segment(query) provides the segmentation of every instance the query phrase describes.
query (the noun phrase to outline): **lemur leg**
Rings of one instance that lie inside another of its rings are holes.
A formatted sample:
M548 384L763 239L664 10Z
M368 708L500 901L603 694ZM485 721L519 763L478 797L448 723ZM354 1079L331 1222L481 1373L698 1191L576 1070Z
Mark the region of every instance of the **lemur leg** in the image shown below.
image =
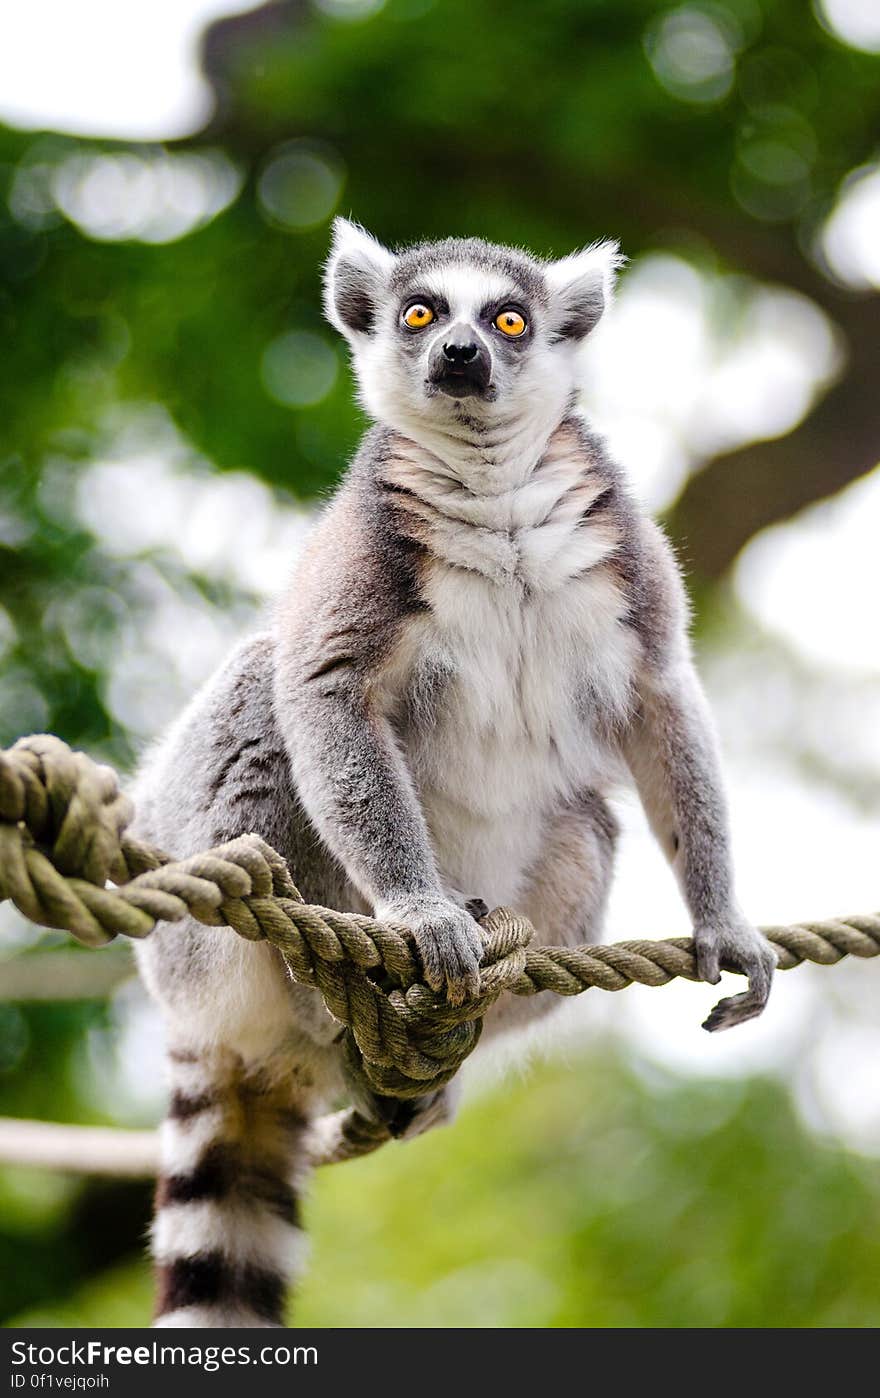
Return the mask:
M529 871L516 907L534 924L538 943L570 946L600 940L608 899L618 830L617 823L605 800L590 790L577 803L570 805L549 823L542 851ZM560 1005L557 997L544 993L529 997L505 995L485 1018L484 1039L532 1021Z

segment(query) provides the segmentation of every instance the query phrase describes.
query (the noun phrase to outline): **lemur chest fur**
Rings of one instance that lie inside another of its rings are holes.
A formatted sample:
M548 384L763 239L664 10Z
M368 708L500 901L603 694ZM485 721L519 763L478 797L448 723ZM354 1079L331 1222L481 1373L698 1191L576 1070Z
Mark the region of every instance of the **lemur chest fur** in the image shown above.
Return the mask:
M528 479L503 492L479 495L409 457L393 462L385 477L401 492L395 500L402 524L425 550L420 589L427 608L408 624L407 714L401 736L427 813L446 807L491 821L523 811L535 815L588 786L606 786L615 767L613 735L630 710L637 641L625 623L628 601L613 559L620 540L619 522L608 502L608 485L566 440L552 447Z

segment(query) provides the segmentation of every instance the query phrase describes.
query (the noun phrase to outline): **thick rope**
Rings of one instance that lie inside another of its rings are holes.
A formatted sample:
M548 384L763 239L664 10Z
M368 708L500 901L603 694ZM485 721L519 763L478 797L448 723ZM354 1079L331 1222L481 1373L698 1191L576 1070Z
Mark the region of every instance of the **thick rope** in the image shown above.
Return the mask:
M145 938L157 923L191 916L206 926L228 926L249 940L266 939L282 952L293 980L319 990L331 1014L344 1028L352 1074L378 1098L404 1099L427 1095L449 1081L477 1044L484 1015L502 993L575 995L592 987L614 992L634 983L660 987L676 977L698 981L692 940L680 939L566 947L530 945L535 930L527 919L506 908L497 908L480 921L486 941L478 994L457 1008L425 984L410 932L403 927L303 903L282 857L256 835L248 835L179 862L126 833L134 811L113 773L50 735L38 735L0 752L0 900L8 899L35 924L67 930L89 947L104 944L118 934ZM782 970L810 961L828 966L849 955L867 958L880 955L880 914L762 929L776 948ZM393 1133L378 1119L353 1111L318 1154L321 1160L348 1158L374 1148Z

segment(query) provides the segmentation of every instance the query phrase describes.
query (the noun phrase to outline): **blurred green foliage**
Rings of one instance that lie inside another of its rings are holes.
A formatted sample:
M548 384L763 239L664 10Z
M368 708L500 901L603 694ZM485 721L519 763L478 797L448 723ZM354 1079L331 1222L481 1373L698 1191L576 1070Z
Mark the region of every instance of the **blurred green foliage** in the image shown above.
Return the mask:
M662 247L802 290L843 324L850 303L810 259L816 232L846 174L874 157L880 107L879 58L850 50L819 25L803 0L707 0L681 7L662 0L391 0L361 21L346 21L298 0L218 23L205 39L205 64L219 103L208 130L166 148L0 128L0 745L35 726L127 766L141 741L112 700L109 668L124 638L141 646L161 684L163 656L151 648L157 579L207 611L245 621L257 604L256 592L215 570L187 567L171 546L132 556L109 546L77 504L94 462L114 453L129 419L159 407L189 455L210 473L242 471L299 500L316 499L336 481L363 426L341 350L320 319L320 271L333 212L351 213L389 243L465 231L559 255L599 235L619 236L628 255ZM311 1211L316 1263L297 1312L303 1324L874 1325L880 1320L877 1169L809 1138L777 1087L654 1080L596 1056L479 1101L455 1129L322 1176ZM130 1324L146 1320L148 1284L138 1253L149 1206L145 1189L0 1173L0 1311L15 1323ZM95 1034L113 1035L113 1012L99 1001L35 1007L0 1003L0 1114L100 1120L89 1056ZM302 384L303 355L323 368L312 394ZM56 940L13 929L23 948ZM681 24L698 43L681 49Z
M831 1146L818 1145L795 1119L783 1088L760 1082L681 1082L655 1069L628 1067L610 1054L595 1054L531 1073L527 1083L505 1084L471 1103L453 1127L319 1174L307 1212L314 1262L295 1304L295 1321L303 1326L610 1327L874 1327L880 1322L880 1180L875 1167ZM143 1325L148 1314L150 1290L146 1265L132 1259L67 1297L59 1286L37 1305L12 1314L11 1325Z

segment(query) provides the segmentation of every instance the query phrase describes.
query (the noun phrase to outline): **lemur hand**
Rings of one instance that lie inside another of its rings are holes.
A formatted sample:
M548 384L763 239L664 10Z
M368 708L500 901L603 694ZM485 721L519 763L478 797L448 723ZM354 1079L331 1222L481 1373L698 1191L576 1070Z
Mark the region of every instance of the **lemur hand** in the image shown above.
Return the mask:
M732 919L728 922L695 927L694 934L698 973L701 979L713 984L719 982L722 969L737 969L748 977L749 991L719 1001L702 1026L711 1032L729 1028L759 1015L763 1010L769 997L777 956L767 939L745 920Z
M438 991L446 990L451 1005L459 1004L479 990L479 970L484 944L480 928L470 913L449 899L439 897L388 902L376 910L377 917L401 923L412 931L424 967L425 979L431 988Z

